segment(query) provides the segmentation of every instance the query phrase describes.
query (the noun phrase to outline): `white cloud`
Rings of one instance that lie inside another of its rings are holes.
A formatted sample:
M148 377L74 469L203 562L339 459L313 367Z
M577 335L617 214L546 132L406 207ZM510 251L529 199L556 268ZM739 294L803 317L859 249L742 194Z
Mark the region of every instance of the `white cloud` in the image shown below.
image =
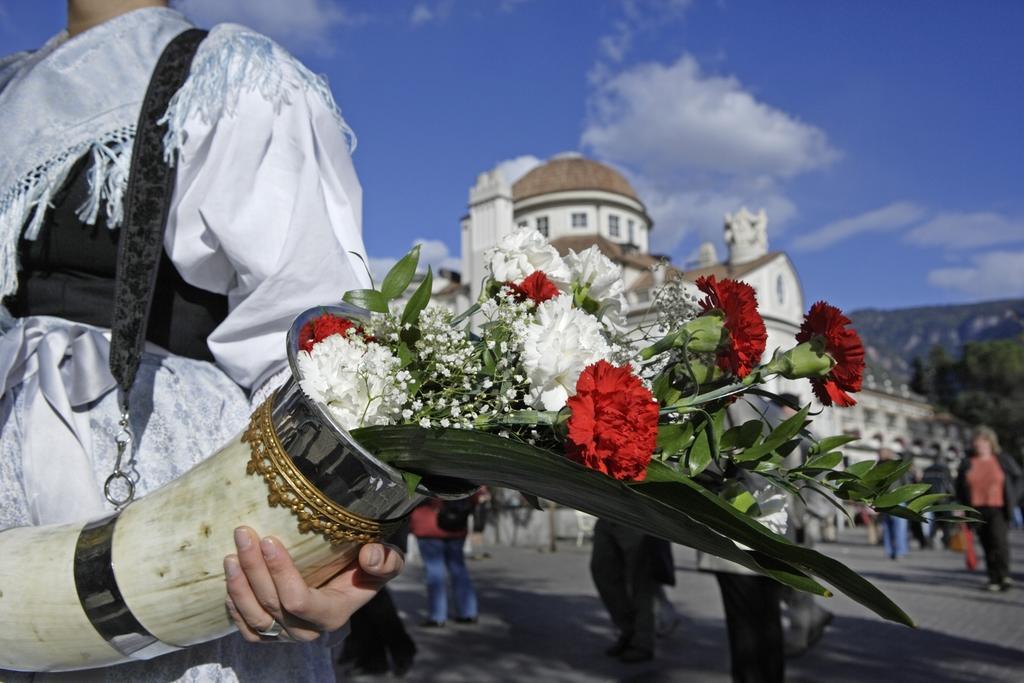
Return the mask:
M616 64L623 61L634 44L636 34L659 28L681 18L692 4L692 0L624 0L621 4L621 17L612 22L611 32L601 37L598 42L599 50L604 59ZM594 74L605 73L603 65L596 65Z
M442 22L448 18L454 7L454 0L440 0L432 4L425 2L420 2L415 5L410 13L409 20L413 26L421 26L433 22Z
M206 26L224 22L239 23L280 41L299 52L308 45L321 52L329 52L331 48L331 32L335 27L357 25L365 22L365 15L351 13L338 3L330 0L222 0L214 2L207 0L179 0L174 5L198 24Z
M507 183L513 184L519 179L527 173L543 163L543 160L533 155L522 155L514 158L501 161L496 165L496 170L503 175Z
M414 25L419 25L430 22L434 19L434 12L424 3L415 4L410 16L410 22Z
M419 270L424 272L429 265L435 274L442 268L461 271L461 259L457 256L452 254L446 243L440 240L420 238L413 241L412 246L419 244L420 248ZM379 284L403 253L396 256L374 257L369 258L369 267L375 283Z
M1011 218L995 212L976 212L970 213L948 212L939 214L909 232L906 239L909 243L926 246L937 246L949 248L961 248L982 247L1024 241L1024 218Z
M972 256L970 266L940 268L931 270L928 274L928 282L932 285L961 292L978 298L1024 296L1024 251L992 251Z
M779 234L786 224L798 214L794 203L773 185L760 188L740 182L726 183L717 188L691 189L680 191L670 187L662 187L642 176L630 175L630 180L643 200L654 222L654 229L650 235L652 252L671 254L687 236L694 236L701 240L721 243L725 215L744 205L756 210L764 207L769 217L769 238Z
M900 201L848 218L832 222L818 229L799 236L792 243L793 248L800 251L817 251L857 235L870 232L888 232L904 228L922 219L926 213L923 207L908 201Z
M610 76L597 85L588 102L588 119L581 138L582 145L598 156L631 166L650 174L685 168L726 173L763 174L778 177L786 177L828 165L838 157L838 152L830 145L824 132L756 99L735 77L704 74L693 55L683 54L674 64L644 63Z
M785 189L785 181L796 175L825 167L841 156L822 130L757 99L736 77L706 74L692 55L684 54L672 64L644 63L614 70L601 62L590 73L592 90L587 102L588 114L581 137L581 147L600 160L625 169L656 223L652 237L652 249L672 254L690 234L720 242L724 215L745 205L755 210L764 207L770 216L772 237L799 213ZM676 9L679 13L686 8L681 3Z

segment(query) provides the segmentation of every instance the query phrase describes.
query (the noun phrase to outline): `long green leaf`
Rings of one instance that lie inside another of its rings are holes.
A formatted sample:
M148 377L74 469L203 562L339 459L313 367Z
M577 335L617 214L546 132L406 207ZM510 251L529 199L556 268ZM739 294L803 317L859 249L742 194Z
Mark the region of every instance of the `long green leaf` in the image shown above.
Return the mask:
M908 503L908 507L915 512L921 512L924 508L950 498L951 494L941 493L931 493L916 498Z
M428 430L413 426L370 427L353 430L352 435L379 458L403 470L413 471L428 477L459 478L479 484L513 489L644 530L651 534L724 558L798 589L824 595L828 592L804 573L783 560L761 553L744 550L704 524L694 521L686 512L632 487L544 450L485 433L465 430Z
M388 313L388 305L387 300L379 291L371 289L361 289L359 290L349 290L343 296L343 300L348 303L361 307L373 312L384 313Z
M856 440L860 437L849 435L838 435L824 438L812 446L809 453L813 455L826 453Z
M806 419L809 408L808 406L780 423L763 442L736 454L732 457L738 462L745 462L759 459L771 453L798 434Z
M810 470L827 470L831 471L835 467L842 462L842 452L834 451L812 457L803 465L796 469L803 471Z
M729 429L723 434L719 445L722 450L728 450L734 448L748 448L752 447L760 436L763 428L763 423L757 419L753 419Z
M838 589L883 617L909 625L914 625L910 617L870 582L838 561L805 547L793 544L737 510L727 502L686 477L678 476L674 481L630 484L631 487L664 487L656 492L659 496L677 498L680 508L686 509L692 517L736 541L755 549L782 559L824 579Z
M402 296L412 281L418 264L420 253L420 245L416 245L391 268L380 285L380 293L388 300L396 299Z
M815 574L885 618L910 625L912 620L874 585L839 562L813 550L793 544L732 507L732 505L662 463L651 462L647 481L623 484L552 453L485 433L460 430L426 430L411 426L362 428L352 435L387 463L425 475L466 479L470 481L524 491L599 516L640 528L646 532L728 559L800 589L821 592L821 587L807 576ZM753 550L743 550L734 543L739 542Z
M432 289L433 278L432 271L429 266L425 277L408 301L402 314L401 321L402 325L408 324L415 325L419 319L419 315L429 302Z
M884 508L899 505L924 494L930 489L930 485L925 483L918 484L908 484L882 494L875 499L874 504L877 507Z

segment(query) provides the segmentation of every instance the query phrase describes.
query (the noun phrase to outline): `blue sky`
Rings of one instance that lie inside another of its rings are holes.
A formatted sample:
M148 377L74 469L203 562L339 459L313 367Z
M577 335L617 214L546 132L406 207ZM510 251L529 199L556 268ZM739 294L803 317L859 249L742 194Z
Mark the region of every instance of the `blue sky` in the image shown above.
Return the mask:
M437 265L458 258L458 223L476 175L502 162L512 174L562 151L576 150L616 166L631 178L656 221L652 247L684 264L704 238L721 242L722 215L741 206L768 209L770 248L788 251L800 274L808 301L823 297L849 309L971 301L1024 295L1024 58L1020 49L1024 4L1011 0L984 2L741 2L737 0L430 0L407 2L330 2L326 0L183 0L177 5L202 25L230 19L266 32L327 78L360 143L354 159L365 191L364 237L372 258L399 256L416 239L428 240L428 258ZM34 47L64 25L63 1L0 2L0 52Z

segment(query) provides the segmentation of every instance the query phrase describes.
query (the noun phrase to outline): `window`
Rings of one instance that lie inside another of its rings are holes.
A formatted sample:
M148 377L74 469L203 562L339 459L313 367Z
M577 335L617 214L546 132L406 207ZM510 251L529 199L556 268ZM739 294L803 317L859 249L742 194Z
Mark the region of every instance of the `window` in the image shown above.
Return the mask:
M609 222L609 235L612 237L620 237L620 221L619 216L615 215L611 215L608 220Z
M528 221L523 220L525 221L522 221L518 222L517 227L520 228L524 228L528 227Z
M784 278L781 274L776 277L776 291L777 299L779 304L785 304L785 282Z
M628 240L629 244L635 244L634 237L634 228L635 224L634 220L631 219L627 221L628 235Z
M577 228L583 228L587 227L587 213L572 213L571 218L571 223L572 227Z
M536 222L537 229L543 237L549 237L549 224L547 216L537 217Z

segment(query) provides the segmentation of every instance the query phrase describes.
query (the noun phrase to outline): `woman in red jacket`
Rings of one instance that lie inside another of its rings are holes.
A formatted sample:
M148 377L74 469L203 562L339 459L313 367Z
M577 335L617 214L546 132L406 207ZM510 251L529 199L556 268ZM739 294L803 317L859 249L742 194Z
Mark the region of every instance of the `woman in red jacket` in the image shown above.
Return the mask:
M972 457L964 461L958 476L957 486L958 498L963 502L977 509L984 523L977 528L984 550L988 579L987 590L994 592L1007 590L1011 587L1008 530L1013 508L1018 498L1021 470L1013 459L1000 451L999 443L996 433L990 427L980 426L974 432Z
M464 547L468 530L468 518L477 502L475 496L467 500L443 502L431 499L414 510L411 519L411 532L416 537L419 551L424 563L430 612L428 619L421 625L431 627L439 627L445 624L448 612L447 575L451 577L454 595L456 612L455 621L459 623L476 623L478 614L477 599L464 557Z

